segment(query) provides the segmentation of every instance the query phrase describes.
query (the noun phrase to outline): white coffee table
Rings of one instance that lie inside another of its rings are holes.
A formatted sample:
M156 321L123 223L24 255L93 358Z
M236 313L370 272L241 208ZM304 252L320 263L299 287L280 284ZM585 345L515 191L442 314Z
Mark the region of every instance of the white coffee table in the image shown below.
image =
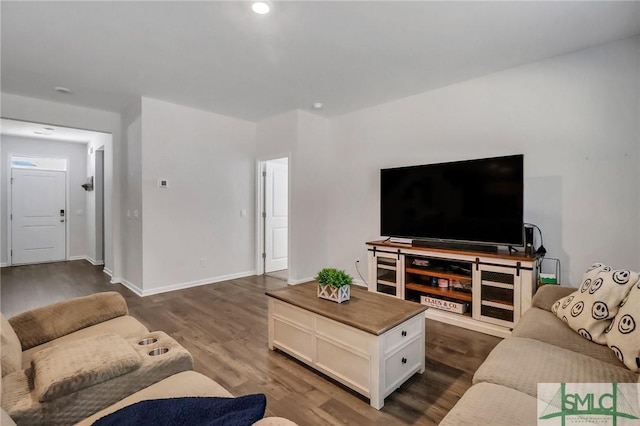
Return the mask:
M269 300L268 324L269 330L269 348L281 350L352 389L369 398L371 406L379 410L384 406L384 399L415 373L423 373L425 369L425 306L419 304L372 293L354 286L351 290L351 300L341 304L317 298L316 281L266 293Z

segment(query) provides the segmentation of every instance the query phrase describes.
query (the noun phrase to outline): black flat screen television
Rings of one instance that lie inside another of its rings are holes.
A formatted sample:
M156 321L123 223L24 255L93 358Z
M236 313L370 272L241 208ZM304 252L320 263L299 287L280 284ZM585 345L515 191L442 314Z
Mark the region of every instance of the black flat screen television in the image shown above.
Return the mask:
M523 246L523 155L500 157L387 169L381 169L381 235L437 242L456 242L494 246L502 245Z

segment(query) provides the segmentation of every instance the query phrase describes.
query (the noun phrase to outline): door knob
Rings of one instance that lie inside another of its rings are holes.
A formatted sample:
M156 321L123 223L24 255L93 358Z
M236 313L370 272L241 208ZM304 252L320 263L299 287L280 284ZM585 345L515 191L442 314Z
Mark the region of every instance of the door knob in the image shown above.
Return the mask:
M64 219L61 219L60 222L64 222Z

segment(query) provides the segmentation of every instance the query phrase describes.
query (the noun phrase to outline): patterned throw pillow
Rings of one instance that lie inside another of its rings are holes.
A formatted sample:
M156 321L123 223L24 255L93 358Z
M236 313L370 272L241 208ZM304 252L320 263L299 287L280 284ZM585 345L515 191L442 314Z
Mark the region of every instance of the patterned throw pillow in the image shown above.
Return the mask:
M628 270L614 270L610 267L596 262L586 272L579 288L573 293L568 296L557 301L552 307L552 312L583 337L596 343L606 345L605 331L617 313L619 305L626 296L633 285L638 282L639 274Z
M640 372L640 281L633 286L620 306L617 314L611 323L610 327L605 331L607 344L614 352L619 359L631 370L636 372Z

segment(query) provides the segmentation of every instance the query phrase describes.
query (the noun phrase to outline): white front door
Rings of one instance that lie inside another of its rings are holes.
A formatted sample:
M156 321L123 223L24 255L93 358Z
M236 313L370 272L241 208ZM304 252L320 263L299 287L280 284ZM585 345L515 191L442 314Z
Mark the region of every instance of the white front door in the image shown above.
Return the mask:
M66 256L66 228L67 214L65 205L66 193L66 171L51 171L20 169L12 169L11 204L11 264L21 264L47 262L65 260Z
M288 243L288 165L284 160L266 161L265 193L265 272L270 272L287 269Z

